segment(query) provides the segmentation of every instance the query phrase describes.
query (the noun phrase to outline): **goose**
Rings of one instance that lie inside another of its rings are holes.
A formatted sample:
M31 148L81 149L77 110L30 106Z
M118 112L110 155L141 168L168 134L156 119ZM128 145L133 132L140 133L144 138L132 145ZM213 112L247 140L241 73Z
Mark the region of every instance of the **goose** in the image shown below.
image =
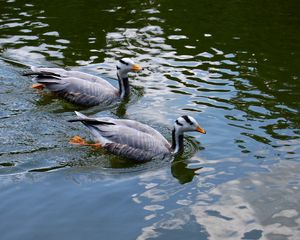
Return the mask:
M147 125L133 120L121 119L116 119L108 117L92 118L76 111L77 118L69 120L69 122L82 122L91 132L97 143L92 144L87 142L79 136L73 137L70 141L70 143L84 146L91 146L104 148L113 154L138 162L144 162L159 158L164 158L183 151L183 136L184 132L195 131L205 134L206 132L193 117L185 115L180 117L175 121L173 130L172 131L172 143L170 144L158 131Z
M108 105L116 101L121 100L129 96L130 92L128 77L128 73L134 71L139 71L142 69L140 65L136 64L130 58L122 58L117 64L117 74L119 85L119 89L116 88L104 79L93 75L77 71L70 71L59 68L42 68L31 66L31 72L24 73L25 76L36 75L35 80L39 83L32 85L33 88L42 90L45 87L59 96L77 105L91 107L89 106L104 105Z

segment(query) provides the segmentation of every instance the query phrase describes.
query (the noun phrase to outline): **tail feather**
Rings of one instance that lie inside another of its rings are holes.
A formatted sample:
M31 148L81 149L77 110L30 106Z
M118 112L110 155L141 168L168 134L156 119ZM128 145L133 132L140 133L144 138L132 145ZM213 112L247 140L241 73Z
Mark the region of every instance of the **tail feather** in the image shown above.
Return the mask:
M67 121L70 122L81 122L86 125L115 125L115 123L108 122L102 121L96 119L88 118L82 118L78 119L71 119Z
M78 117L83 118L89 118L87 116L77 111L75 111L75 113Z
M37 71L37 67L32 66L31 65L30 70L27 71L22 74L24 76L38 75L39 73L39 71Z
M76 111L75 110L76 115L80 118L67 120L70 122L76 122L80 121L81 122L90 130L92 134L99 143L104 146L106 144L110 142L109 140L102 136L98 128L97 129L97 125L115 125L114 123L98 120L94 118L90 118Z
M26 76L37 75L37 73L32 71L27 71L25 72L21 75Z
M75 111L76 115L80 118L72 119L68 120L68 122L79 122L77 121L81 122L86 125L115 125L115 123L104 121L99 120L95 118L90 118L79 112Z
M36 80L38 83L47 84L53 83L60 84L62 82L61 79L55 78L38 78L40 77L36 78Z
M23 73L23 76L27 76L36 75L40 77L44 77L42 76L49 77L58 77L56 78L62 77L62 73L66 72L64 71L66 70L55 68L40 68L33 66L30 67L31 70L27 71Z

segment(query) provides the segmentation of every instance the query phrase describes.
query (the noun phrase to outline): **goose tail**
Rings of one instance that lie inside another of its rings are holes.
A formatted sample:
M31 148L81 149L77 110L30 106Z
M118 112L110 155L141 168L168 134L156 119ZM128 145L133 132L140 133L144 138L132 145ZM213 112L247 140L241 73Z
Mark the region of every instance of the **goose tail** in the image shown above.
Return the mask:
M75 111L77 118L68 120L70 122L81 122L90 130L96 141L100 143L103 146L107 145L105 144L112 142L110 141L101 135L101 132L99 128L98 129L99 125L115 125L115 124L110 122L104 121L102 121L96 118L91 118L79 112Z

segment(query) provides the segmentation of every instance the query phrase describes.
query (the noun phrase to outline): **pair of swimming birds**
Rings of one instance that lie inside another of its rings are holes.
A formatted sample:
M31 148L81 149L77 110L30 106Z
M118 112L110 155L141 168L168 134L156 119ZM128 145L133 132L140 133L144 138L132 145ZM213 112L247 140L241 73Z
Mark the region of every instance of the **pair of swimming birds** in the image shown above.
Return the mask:
M205 134L205 131L193 117L184 115L176 119L172 133L172 143L169 143L158 131L147 125L133 120L121 119L116 119L108 117L93 118L84 115L76 111L77 118L68 121L73 122L81 121L90 130L95 139L96 143L90 144L78 136L72 138L70 142L74 144L89 146L102 147L112 153L138 162L149 161L155 158L164 158L183 151L183 136L184 132L195 131ZM134 63L131 59L123 58L117 64L117 74L119 85L119 90L113 86L103 78L77 71L69 71L58 68L43 68L31 67L31 71L23 75L34 75L37 82L33 87L39 89L47 88L59 96L75 104L83 106L108 105L121 100L129 96L130 92L130 88L128 78L128 73L134 71L139 71L142 69L140 65Z

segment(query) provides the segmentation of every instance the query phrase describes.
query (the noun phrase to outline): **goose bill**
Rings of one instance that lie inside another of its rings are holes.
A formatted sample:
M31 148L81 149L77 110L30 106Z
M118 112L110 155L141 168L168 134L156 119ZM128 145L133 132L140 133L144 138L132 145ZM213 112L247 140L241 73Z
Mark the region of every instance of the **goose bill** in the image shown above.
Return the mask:
M136 64L134 64L131 69L131 70L135 71L139 71L143 69L142 68L140 65Z
M196 129L196 131L197 131L203 134L206 134L206 131L202 128L198 126Z

